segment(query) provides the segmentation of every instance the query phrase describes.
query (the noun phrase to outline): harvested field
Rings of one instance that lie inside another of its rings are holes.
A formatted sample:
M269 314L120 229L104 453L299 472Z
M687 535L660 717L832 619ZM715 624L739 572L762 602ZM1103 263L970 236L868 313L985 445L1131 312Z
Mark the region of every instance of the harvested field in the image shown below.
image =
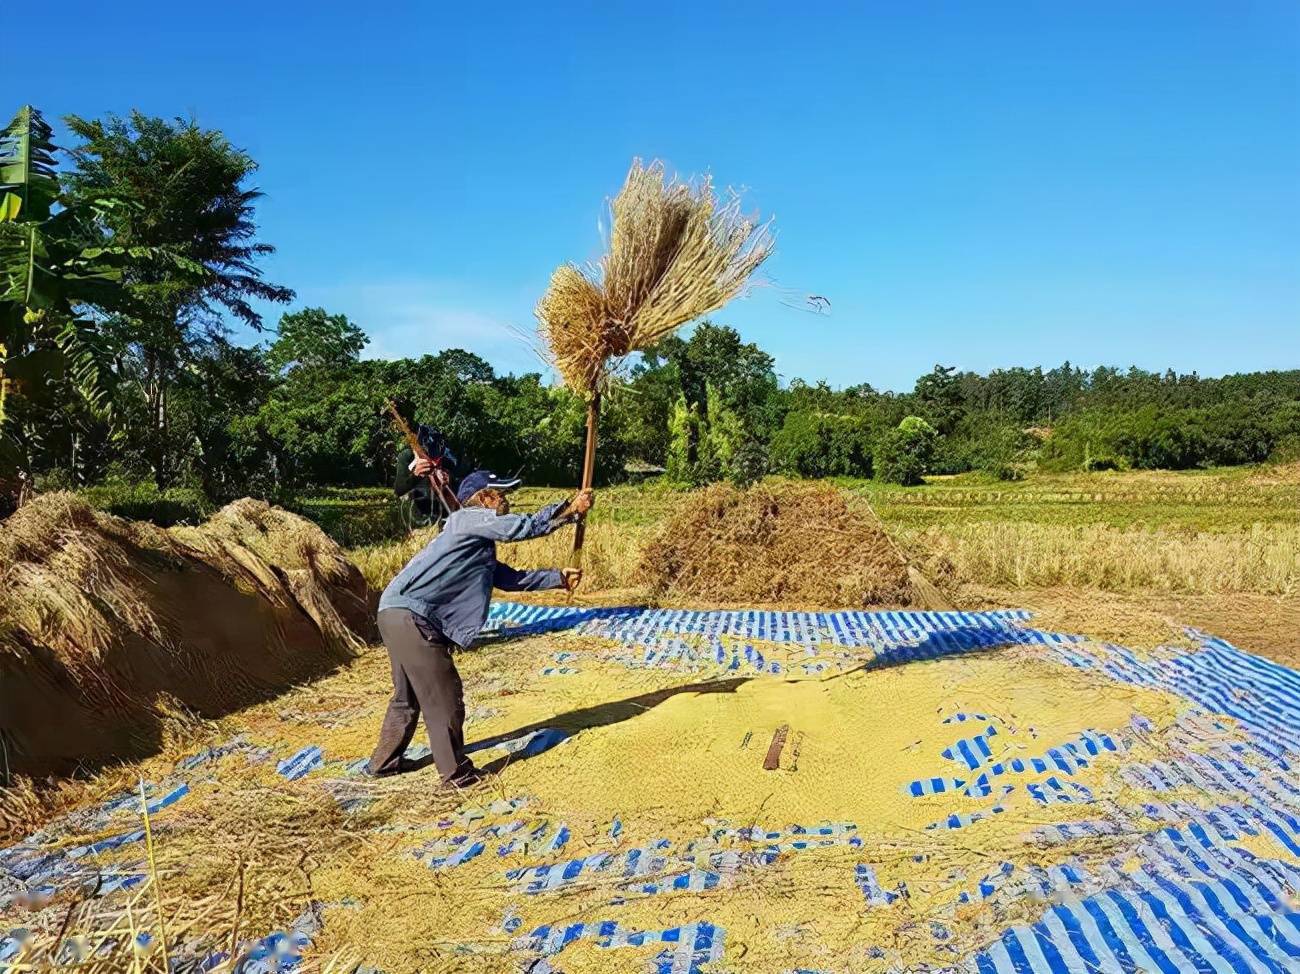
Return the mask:
M77 935L106 923L132 894L139 928L157 932L144 888L160 890L171 925L170 957L223 970L268 952L309 971L341 955L382 971L605 972L651 969L672 973L996 969L1027 938L1087 971L1086 951L1153 951L1196 969L1233 955L1281 971L1300 943L1257 931L1291 929L1300 867L1294 779L1271 755L1300 752L1300 738L1262 713L1300 713L1299 696L1276 688L1299 678L1208 638L1182 639L1180 648L1135 651L1040 630L1021 613L769 613L500 606L493 614L501 633L461 658L475 759L499 774L468 793L438 791L431 769L376 782L356 775L386 705L387 660L369 653L315 684L219 720L206 739L145 761L157 870L148 870L130 803L113 805L115 782L20 846L0 851L0 868L22 876L26 900L0 898L0 920L32 931L28 951L46 950L67 918ZM131 970L120 936L104 953ZM1096 946L1070 933L1096 921ZM111 883L139 875L142 883L117 893ZM99 875L98 895L76 892ZM779 736L774 771L763 767ZM1243 697L1219 695L1228 680Z
M728 485L715 485L692 496L644 549L639 572L654 598L749 604L814 604L830 607L912 604L912 593L905 563L872 515L841 491L827 484L758 485L744 492Z
M260 502L245 500L226 506L202 526L165 529L97 513L69 494L43 495L0 524L0 733L4 743L7 775L65 774L159 749L172 716L212 717L269 697L302 680L321 675L351 658L372 626L365 581L339 548L311 523Z
M823 612L849 598L824 566L874 543L853 534L852 550L834 546L864 523L845 494L776 481L745 496L609 490L588 533L588 584L570 605L556 592L494 609L493 636L460 657L475 759L498 774L465 794L439 790L431 767L381 782L359 776L390 692L385 654L370 651L311 684L203 724L174 724L159 754L68 787L58 797L67 814L14 792L40 830L0 853L0 927L32 930L28 948L0 936L0 950L49 958L61 926L81 934L119 922L102 970L131 970L120 917L142 914L161 891L172 958L231 971L265 954L305 972L333 964L337 970L531 972L885 972L931 969L1013 972L1031 947L1075 970L1286 970L1300 954L1300 939L1262 932L1300 929L1300 785L1292 769L1300 759L1300 677L1207 635L1280 659L1297 659L1295 598L1250 592L1251 574L1212 565L1245 557L1240 545L1206 546L1204 571L1228 582L1160 594L1071 586L980 585L968 573L983 535L949 551L960 572L945 582L965 612ZM819 562L805 587L778 562L751 570L737 555L781 538L789 510L801 513L795 536L831 539L782 556ZM652 591L626 585L633 568L658 552L675 577L717 585L706 596L665 589L657 609L628 608ZM430 534L362 552L368 576L380 585ZM570 538L566 532L502 550L520 566L562 562ZM147 781L158 868L148 868L130 790L136 775ZM935 524L907 520L878 492L871 500L915 553ZM1181 533L1205 543L1211 529L1161 526L1128 537L1130 548ZM1125 548L1090 536L1117 530L1095 520L1081 539L1116 566ZM1023 509L1057 515L1078 505L1034 495ZM557 498L554 490L525 493L521 508ZM734 611L738 604L807 611ZM407 756L427 762L421 737ZM931 520L940 504L909 508ZM1292 529L1285 516L1262 531ZM1122 575L1092 574L1119 588Z
M1186 625L1221 635L1235 645L1295 668L1300 666L1300 598L1237 593L1229 596L1219 595L1118 593L1060 587L1023 589L997 588L971 585L961 591L962 604L974 609L1001 608L1015 605L1032 610L1042 626L1148 648L1179 639Z

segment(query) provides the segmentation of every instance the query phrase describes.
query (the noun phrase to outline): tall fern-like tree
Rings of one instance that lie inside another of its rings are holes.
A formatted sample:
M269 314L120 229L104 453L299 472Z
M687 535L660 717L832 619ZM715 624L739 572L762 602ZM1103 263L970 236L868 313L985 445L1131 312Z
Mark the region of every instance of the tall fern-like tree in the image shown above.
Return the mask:
M74 152L78 168L69 181L75 195L120 194L139 205L112 211L106 222L115 244L148 250L159 258L134 262L121 279L130 299L130 307L114 319L119 342L128 350L147 405L149 422L144 449L159 487L165 487L175 476L174 452L169 438L168 395L179 373L207 341L224 333L227 314L258 330L263 323L254 301L285 303L293 298L291 289L266 281L258 264L275 249L257 238L255 206L262 193L246 184L258 167L248 154L233 146L220 131L202 129L190 120L169 121L133 112L128 119L110 116L101 121L69 117L66 124L84 141ZM167 258L175 252L202 269L197 278Z

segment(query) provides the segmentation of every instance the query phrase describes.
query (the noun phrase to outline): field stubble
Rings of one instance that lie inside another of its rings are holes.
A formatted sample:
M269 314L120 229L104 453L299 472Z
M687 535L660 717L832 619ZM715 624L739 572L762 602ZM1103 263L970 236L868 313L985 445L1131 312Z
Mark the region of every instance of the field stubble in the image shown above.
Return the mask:
M920 489L889 488L862 481L840 481L843 488L866 495L893 535L921 561L944 557L955 567L957 583L1012 589L1066 587L1125 593L1219 595L1246 594L1293 598L1300 594L1300 476L1293 471L1247 472L1233 470L1216 473L1131 473L1041 477L1010 485L992 484L970 477L936 478ZM686 495L653 486L616 488L600 493L585 547L586 591L625 590L632 585L645 546ZM372 584L382 586L432 534L424 531L404 541L355 549L353 555ZM506 556L521 568L560 565L566 561L572 538L568 531L511 548ZM558 496L554 490L521 490L517 507L529 511Z

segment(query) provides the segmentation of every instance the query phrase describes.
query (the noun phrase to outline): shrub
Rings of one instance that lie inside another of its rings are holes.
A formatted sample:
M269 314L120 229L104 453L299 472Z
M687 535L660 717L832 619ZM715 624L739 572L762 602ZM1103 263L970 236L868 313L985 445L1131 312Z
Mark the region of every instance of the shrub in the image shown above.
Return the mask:
M737 447L732 457L727 477L732 484L742 489L754 485L768 473L770 463L767 449L758 440L746 440Z
M930 424L920 417L910 416L903 419L897 428L886 433L878 444L875 453L876 478L886 482L909 486L921 483L934 454L938 433Z
M773 437L771 447L772 464L779 472L806 478L819 478L833 476L870 476L872 472L872 454L870 434L866 424L857 417L810 411L797 411L787 414L783 426Z
M1027 471L1034 465L1038 444L1037 439L1018 426L1005 426L990 431L979 459L979 468L997 479L1007 481L1022 479Z
M409 529L401 502L388 490L373 491L323 490L297 497L284 506L314 522L337 543L346 548L373 545L406 537Z
M1113 471L1121 469L1121 465L1118 459L1112 456L1104 455L1102 456L1088 456L1083 463L1083 469L1088 472L1092 472Z
M1269 455L1269 462L1277 464L1288 464L1300 461L1300 434L1288 436L1280 440Z
M91 506L114 515L135 520L145 520L167 528L180 523L197 524L203 521L214 509L198 489L179 487L160 491L153 481L137 481L115 478L110 478L101 484L85 489L81 494Z

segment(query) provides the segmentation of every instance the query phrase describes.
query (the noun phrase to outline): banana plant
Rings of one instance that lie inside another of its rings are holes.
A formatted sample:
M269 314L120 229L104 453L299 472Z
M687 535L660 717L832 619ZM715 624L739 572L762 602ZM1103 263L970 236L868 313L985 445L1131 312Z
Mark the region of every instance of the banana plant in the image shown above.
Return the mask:
M106 215L115 207L130 206L132 201L105 194L83 194L74 200L62 193L57 173L52 129L37 109L25 105L0 133L0 483L18 483L25 468L25 452L15 434L12 411L18 399L38 405L49 397L59 383L68 380L93 410L103 410L110 397L113 374L108 352L94 323L83 316L88 307L111 313L129 313L126 290L119 285L124 271L135 261L165 259L199 280L206 272L201 265L155 247L116 247L104 229Z

